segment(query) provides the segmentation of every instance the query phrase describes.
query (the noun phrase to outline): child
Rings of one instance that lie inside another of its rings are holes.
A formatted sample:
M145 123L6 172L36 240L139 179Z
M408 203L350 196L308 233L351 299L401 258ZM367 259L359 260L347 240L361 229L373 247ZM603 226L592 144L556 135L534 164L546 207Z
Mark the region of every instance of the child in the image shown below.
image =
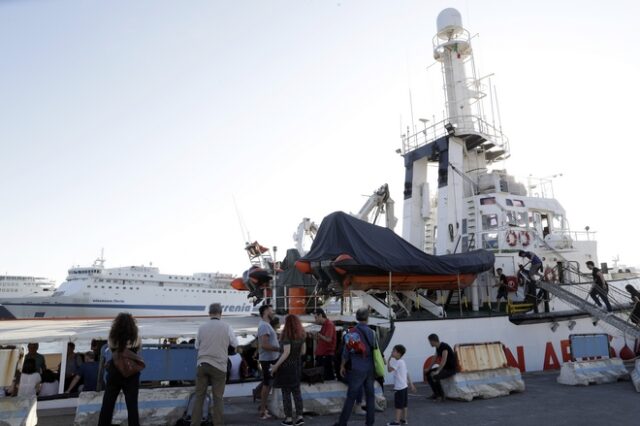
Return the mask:
M395 420L394 422L387 423L387 426L396 426L408 424L407 420L408 408L408 387L410 387L413 393L417 391L408 374L406 363L402 358L406 352L406 348L402 345L396 345L393 349L392 353L387 364L389 372L393 372L394 384L394 392Z

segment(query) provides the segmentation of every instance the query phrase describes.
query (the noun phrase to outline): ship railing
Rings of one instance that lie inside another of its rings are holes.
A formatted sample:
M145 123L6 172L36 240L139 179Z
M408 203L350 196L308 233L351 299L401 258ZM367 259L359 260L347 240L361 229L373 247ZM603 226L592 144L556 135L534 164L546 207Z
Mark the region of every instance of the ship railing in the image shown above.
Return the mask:
M410 152L443 137L453 133L458 135L473 134L479 134L489 141L495 144L498 148L504 150L507 154L509 151L509 143L508 139L502 130L480 117L475 115L458 115L460 116L446 118L429 126L425 126L422 130L416 131L402 135L402 150L403 154ZM448 126L451 129L451 125L453 126L452 130L448 130Z

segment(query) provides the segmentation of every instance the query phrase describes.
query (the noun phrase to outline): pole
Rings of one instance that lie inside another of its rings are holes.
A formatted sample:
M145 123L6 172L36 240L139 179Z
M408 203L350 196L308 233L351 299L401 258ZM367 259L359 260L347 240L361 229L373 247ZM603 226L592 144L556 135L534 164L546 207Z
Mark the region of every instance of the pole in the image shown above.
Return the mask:
M457 277L458 294L459 298L459 307L460 317L462 317L462 301L460 285L460 275L458 272Z
M389 283L388 298L389 318L391 321L392 315L391 297L392 285L392 273L393 272L389 271Z

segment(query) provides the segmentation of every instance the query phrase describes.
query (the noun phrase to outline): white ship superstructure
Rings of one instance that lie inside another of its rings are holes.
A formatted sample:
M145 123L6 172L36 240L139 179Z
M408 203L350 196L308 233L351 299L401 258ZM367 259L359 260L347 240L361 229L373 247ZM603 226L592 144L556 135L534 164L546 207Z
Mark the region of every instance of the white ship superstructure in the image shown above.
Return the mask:
M23 298L0 300L1 304L16 318L109 317L124 311L129 312L136 316L167 316L206 315L209 304L215 302L222 303L224 315L249 315L254 305L246 298L247 292L233 290L230 286L233 276L229 274L215 273L197 273L192 275L162 274L157 267L147 266L134 266L107 268L103 267L103 261L100 260L90 267L73 267L69 269L67 278L53 293L50 298L42 299Z
M593 282L585 263L592 260L598 266L597 245L592 232L574 232L570 230L565 210L554 197L551 177L520 183L504 169L503 160L509 157L509 141L503 133L493 87L488 80L476 77L470 33L463 28L460 13L454 9L446 9L437 16L437 33L433 40L434 57L442 66L447 113L443 120L421 130L409 129L402 137L402 153L405 169L403 221L402 237L427 253L439 255L468 252L477 249L489 250L495 254L495 267L503 269L505 275L517 276L519 263L525 266L529 262L518 255L519 250L535 252L544 262L543 276L538 283L538 313L530 312L531 307L505 312L495 312L490 304L496 300L496 277L491 271L480 274L471 286L466 289L410 292L390 289L385 298L379 297L380 289L356 295L381 318L379 329L387 357L395 344L407 346L406 362L413 380L421 380L424 366L433 351L427 344L427 334L434 333L451 345L478 342L502 341L510 365L525 371L559 369L561 363L570 360L568 336L579 333L606 333L610 335L613 352L618 353L624 346L640 337L640 328L629 319L631 300L625 289L626 284L640 289L640 279L634 276L617 281L608 273L609 295L614 311L608 314L587 298ZM427 171L437 169L435 189L427 178ZM522 301L524 293L521 287L509 297L514 301Z
M55 288L55 281L46 278L30 276L19 276L7 274L0 276L0 299L16 298L21 297L44 297L51 296Z

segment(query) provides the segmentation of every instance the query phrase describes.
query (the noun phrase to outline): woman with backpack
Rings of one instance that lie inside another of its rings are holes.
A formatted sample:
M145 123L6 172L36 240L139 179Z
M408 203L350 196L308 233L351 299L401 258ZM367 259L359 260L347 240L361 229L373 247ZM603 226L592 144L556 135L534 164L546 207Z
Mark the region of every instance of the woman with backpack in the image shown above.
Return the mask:
M302 355L305 351L305 343L306 333L299 319L296 315L287 315L284 326L281 339L282 349L282 354L276 363L272 368L272 372L275 377L275 387L281 387L285 417L281 424L284 426L289 426L294 425L299 426L304 424L303 413L303 405L300 388L300 381L302 370ZM291 399L292 395L295 405L297 419L293 423L293 413Z
M100 413L98 426L111 426L116 400L121 389L124 393L128 416L128 426L139 426L138 397L140 374L139 372L128 377L124 376L115 366L113 358L107 365L108 375ZM138 352L141 346L141 341L138 334L138 327L132 315L128 313L120 313L114 320L109 335L108 345L114 357L123 356L126 351Z

